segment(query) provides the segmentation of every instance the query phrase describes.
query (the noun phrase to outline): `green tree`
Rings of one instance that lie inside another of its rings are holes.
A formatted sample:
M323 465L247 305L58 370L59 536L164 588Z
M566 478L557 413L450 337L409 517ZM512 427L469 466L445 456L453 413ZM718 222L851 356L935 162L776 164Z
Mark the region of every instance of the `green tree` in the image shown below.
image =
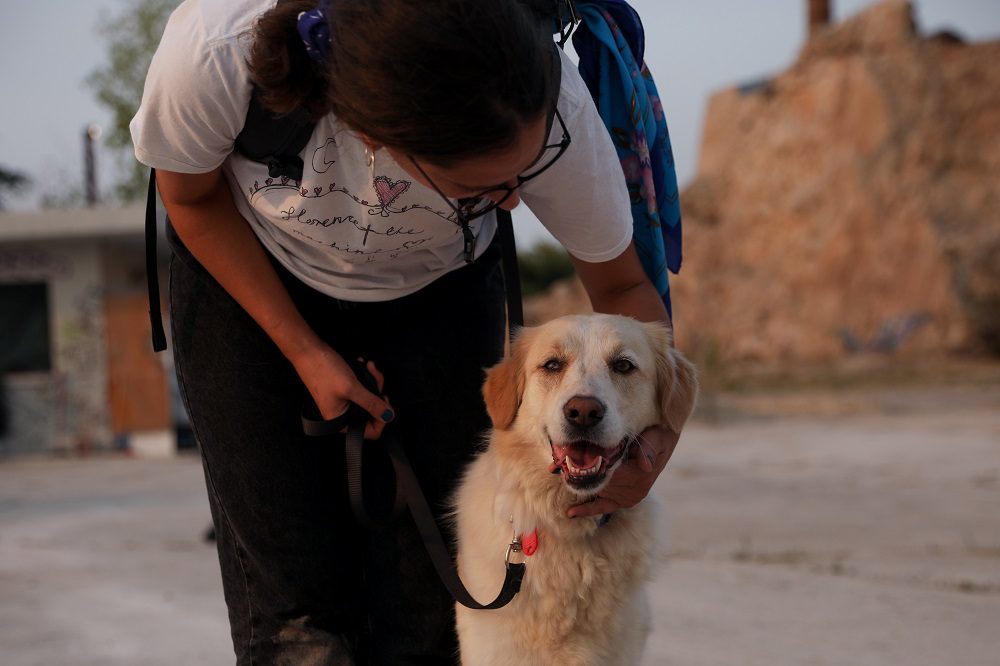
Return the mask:
M140 103L146 74L170 12L179 4L179 0L131 0L119 14L102 18L99 32L108 44L107 64L88 75L87 83L95 92L98 102L112 112L112 125L106 132L106 146L117 152L124 176L115 185L115 196L124 201L140 200L145 194L148 170L134 158L128 125Z
M0 210L4 210L6 203L6 195L9 193L15 193L24 189L30 183L30 179L22 173L9 170L0 166Z
M553 283L559 280L570 277L574 274L574 268L568 255L562 247L549 242L542 242L537 244L528 251L518 253L518 260L523 296L529 296L544 291Z

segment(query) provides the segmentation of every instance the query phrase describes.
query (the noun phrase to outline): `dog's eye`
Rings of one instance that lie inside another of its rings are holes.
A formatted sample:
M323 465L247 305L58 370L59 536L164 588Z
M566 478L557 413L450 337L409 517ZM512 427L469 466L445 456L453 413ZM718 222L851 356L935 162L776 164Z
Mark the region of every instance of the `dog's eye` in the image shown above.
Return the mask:
M543 369L549 372L558 372L563 369L564 365L563 361L557 358L549 358L542 366Z
M636 369L636 365L629 359L625 358L620 358L612 361L611 366L615 373L626 374L630 373Z

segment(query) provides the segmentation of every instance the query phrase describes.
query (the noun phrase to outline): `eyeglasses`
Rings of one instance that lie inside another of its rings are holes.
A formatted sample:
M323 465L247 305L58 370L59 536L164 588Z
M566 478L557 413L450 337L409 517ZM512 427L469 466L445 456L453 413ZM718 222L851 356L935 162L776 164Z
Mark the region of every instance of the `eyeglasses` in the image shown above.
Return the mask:
M570 134L558 109L555 105L546 126L546 138L550 134L554 118L559 124L562 134L561 140L557 143L543 145L538 158L526 171L516 176L516 184L512 186L504 184L483 191L475 195L456 199L457 205L445 195L411 155L409 159L418 171L442 198L455 214L457 223L461 226L464 239L464 251L466 263L472 263L474 257L475 237L469 228L469 222L485 215L494 210L508 199L523 184L540 175L548 169L565 153L571 142Z

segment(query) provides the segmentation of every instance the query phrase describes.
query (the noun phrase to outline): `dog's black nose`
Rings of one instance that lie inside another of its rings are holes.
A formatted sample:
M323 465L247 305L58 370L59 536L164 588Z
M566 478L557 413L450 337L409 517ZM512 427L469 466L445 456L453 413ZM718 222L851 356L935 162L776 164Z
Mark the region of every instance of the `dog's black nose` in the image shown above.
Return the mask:
M599 422L603 417L605 412L605 407L600 401L595 398L587 396L575 396L566 402L563 408L564 415L567 420L576 426L584 428L593 426Z

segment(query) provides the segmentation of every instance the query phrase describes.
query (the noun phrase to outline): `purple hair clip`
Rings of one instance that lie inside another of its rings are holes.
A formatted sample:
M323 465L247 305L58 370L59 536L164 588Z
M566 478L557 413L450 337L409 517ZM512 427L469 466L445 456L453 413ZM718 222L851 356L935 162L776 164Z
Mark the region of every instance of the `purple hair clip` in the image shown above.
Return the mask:
M319 64L326 61L331 50L329 25L327 19L326 2L321 0L320 5L315 9L305 12L301 12L298 16L297 28L305 49L311 59Z

